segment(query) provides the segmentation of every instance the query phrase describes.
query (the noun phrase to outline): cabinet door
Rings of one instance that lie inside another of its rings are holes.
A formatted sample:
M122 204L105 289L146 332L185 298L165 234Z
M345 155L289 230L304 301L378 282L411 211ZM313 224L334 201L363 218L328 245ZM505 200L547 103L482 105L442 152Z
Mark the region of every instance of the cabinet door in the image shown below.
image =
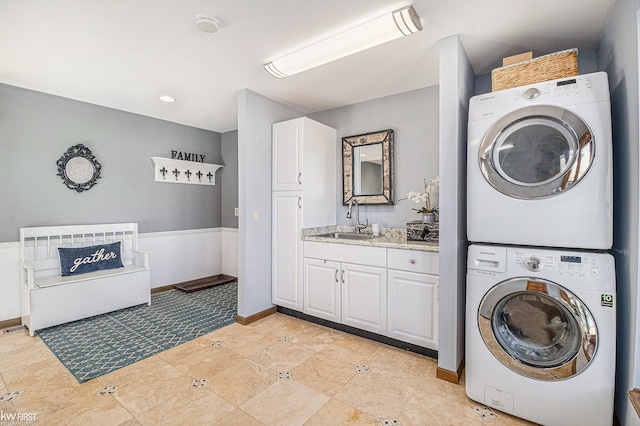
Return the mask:
M303 312L310 315L339 323L340 321L340 284L339 280L340 266L339 262L305 258L303 263L304 279L304 305Z
M438 276L393 270L389 269L388 274L388 323L387 336L432 349L437 350L438 310Z
M302 120L299 119L273 124L272 151L272 191L291 190L300 190L303 188L302 181L302 145L303 129Z
M302 244L300 236L302 192L296 191L286 191L284 192L273 192L272 197L272 303L281 306L301 311L302 307Z
M348 325L383 335L386 335L386 320L387 276L385 268L367 266L343 263L341 272L342 292L342 322Z

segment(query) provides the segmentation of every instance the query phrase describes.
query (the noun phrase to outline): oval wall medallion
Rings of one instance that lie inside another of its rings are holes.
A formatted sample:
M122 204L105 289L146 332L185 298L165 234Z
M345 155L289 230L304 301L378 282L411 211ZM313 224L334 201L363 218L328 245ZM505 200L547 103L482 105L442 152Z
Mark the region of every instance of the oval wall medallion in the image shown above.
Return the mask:
M89 189L95 185L100 177L101 169L101 165L96 159L91 150L82 144L78 144L69 148L57 161L58 171L57 175L61 177L64 184L69 188L81 192Z

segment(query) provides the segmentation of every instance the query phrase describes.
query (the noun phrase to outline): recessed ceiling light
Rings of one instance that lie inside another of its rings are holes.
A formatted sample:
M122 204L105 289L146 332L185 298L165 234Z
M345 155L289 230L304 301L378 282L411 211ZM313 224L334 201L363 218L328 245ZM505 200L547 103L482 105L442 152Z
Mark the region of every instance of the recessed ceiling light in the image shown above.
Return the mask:
M176 99L171 96L167 95L161 95L163 96L159 96L159 99L164 102L168 103L172 103L176 101Z

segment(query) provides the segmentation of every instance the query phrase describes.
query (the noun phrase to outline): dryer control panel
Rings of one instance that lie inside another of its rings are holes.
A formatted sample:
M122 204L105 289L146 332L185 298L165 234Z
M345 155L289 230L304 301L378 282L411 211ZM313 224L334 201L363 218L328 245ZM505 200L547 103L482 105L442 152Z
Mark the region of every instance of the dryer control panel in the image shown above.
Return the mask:
M528 85L475 96L470 99L469 110L469 121L472 121L502 116L507 113L531 105L541 105L550 104L558 106L567 106L588 103L609 102L610 98L607 73L603 72L586 74Z

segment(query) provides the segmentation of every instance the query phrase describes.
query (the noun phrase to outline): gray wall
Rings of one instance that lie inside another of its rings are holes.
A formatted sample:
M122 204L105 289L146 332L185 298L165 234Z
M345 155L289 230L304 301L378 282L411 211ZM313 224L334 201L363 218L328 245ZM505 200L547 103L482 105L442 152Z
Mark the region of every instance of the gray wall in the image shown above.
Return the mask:
M638 339L638 283L639 179L639 138L638 119L639 115L638 50L638 11L640 4L637 0L617 0L598 48L598 69L608 72L611 96L612 112L614 195L614 246L612 251L616 259L617 291L617 320L618 333L616 391L616 413L622 425L640 424L638 417L628 400L627 391L635 387L640 387L640 373Z
M466 230L466 153L468 110L468 103L474 89L474 75L459 37L455 35L439 40L440 110L440 139L442 148L440 158L441 182L441 211L447 212L440 215L439 272L439 305L438 368L456 373L464 357L465 298L467 245Z
M438 175L439 136L438 131L438 87L434 86L404 93L311 114L310 118L337 129L338 140L337 161L338 184L337 193L338 206L337 213L337 223L343 225L353 225L353 220L346 219L347 207L342 205L342 154L341 141L342 137L372 132L389 128L395 131L395 183L396 204L388 206L361 206L360 211L361 222L378 223L383 227L405 227L407 222L422 218L411 208L423 207L408 200L398 201L410 191L423 191L423 178L430 179ZM434 205L437 205L437 196Z
M271 210L272 124L278 122L304 115L284 105L245 89L238 92L238 170L239 174L238 189L239 210L240 214L238 222L238 316L247 317L271 307L271 255L272 251L271 238ZM252 211L257 211L259 218L255 223L252 219Z
M2 206L0 210L0 242L17 241L19 227L47 225L121 222L138 222L140 232L166 231L218 227L221 223L221 185L211 186L154 183L154 171L150 156L170 157L172 150L205 154L205 162L220 163L220 134L73 100L0 84L0 182L0 195ZM81 193L68 189L57 175L56 162L68 148L80 143L89 147L102 166L102 177L92 189Z
M235 216L235 208L238 207L238 130L229 132L223 133L221 137L221 149L222 161L224 165L221 175L222 201L222 226L229 228L238 228L238 217Z

